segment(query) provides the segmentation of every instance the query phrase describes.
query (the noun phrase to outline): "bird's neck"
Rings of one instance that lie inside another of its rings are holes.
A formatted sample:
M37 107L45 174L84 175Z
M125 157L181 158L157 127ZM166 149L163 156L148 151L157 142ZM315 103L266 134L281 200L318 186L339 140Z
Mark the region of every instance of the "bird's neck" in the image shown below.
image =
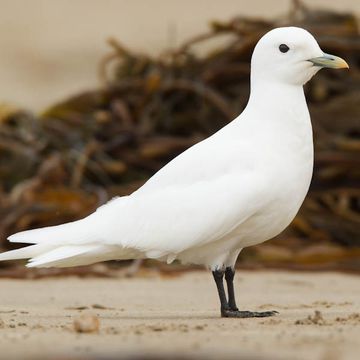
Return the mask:
M279 128L283 131L302 133L302 132L311 133L311 121L302 86L290 85L278 83L262 81L260 82L252 82L250 97L244 113L244 118L248 119L252 124L250 127L256 128L260 126L265 131L272 131L277 132Z
M312 150L312 127L310 117L302 86L289 86L281 84L268 84L264 83L251 86L251 94L247 105L243 112L238 118L233 121L229 131L233 133L237 137L238 131L242 133L242 136L246 136L262 143L262 146L269 146L270 149L276 146L283 151L292 147L300 141L301 144L306 143L310 153Z
M282 83L276 83L268 81L256 81L256 79L251 79L251 87L250 96L248 104L248 107L256 107L266 111L281 113L283 109L287 109L303 107L307 108L304 92L302 86Z

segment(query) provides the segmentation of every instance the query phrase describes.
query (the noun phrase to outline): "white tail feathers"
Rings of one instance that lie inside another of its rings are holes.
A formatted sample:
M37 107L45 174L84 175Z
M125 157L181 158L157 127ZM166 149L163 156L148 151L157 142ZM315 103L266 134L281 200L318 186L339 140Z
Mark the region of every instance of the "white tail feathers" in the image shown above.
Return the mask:
M72 266L87 265L99 261L104 260L108 260L105 255L109 253L105 246L94 244L96 245L81 245L77 246L75 245L61 246L54 249L31 259L26 266L29 267L65 267Z
M104 250L99 249L107 247L97 244L96 232L89 221L85 219L61 225L20 232L9 237L10 242L34 244L20 249L10 251L0 254L0 261L23 259L31 259L27 267L32 267L41 266L45 267L54 266L68 266L83 265L102 260L95 260L95 258L100 258L104 256Z
M47 251L52 248L47 244L36 244L19 249L8 251L4 253L0 254L0 261L10 260L14 260L30 258L35 257Z
M55 226L20 232L9 237L10 242L34 244L20 249L10 251L0 254L0 261L7 260L30 259L26 267L65 267L87 265L100 261L128 259L142 257L141 253L135 249L125 248L119 245L104 244L99 237L93 223L88 217L81 220L66 224Z
M12 235L7 239L11 242L20 243L26 243L39 244L45 242L51 241L53 243L59 242L64 244L71 243L75 241L75 243L88 242L94 238L94 233L93 228L89 226L89 222L87 218L68 223L55 226L40 228L32 230L24 231Z
M63 245L57 244L54 246L49 240L49 243L32 245L24 248L10 251L0 254L0 261L23 259L30 259L26 267L66 267L87 265L102 261L136 258L142 257L139 251L124 248L120 246L112 245L91 244L73 245Z

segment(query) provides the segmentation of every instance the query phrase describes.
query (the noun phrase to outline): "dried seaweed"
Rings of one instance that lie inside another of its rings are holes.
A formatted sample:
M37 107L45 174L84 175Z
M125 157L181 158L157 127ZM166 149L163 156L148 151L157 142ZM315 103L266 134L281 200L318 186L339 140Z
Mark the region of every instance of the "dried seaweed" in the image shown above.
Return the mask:
M275 21L238 17L226 22L213 22L207 33L196 36L179 47L154 58L131 51L114 39L110 39L111 52L105 56L99 67L102 87L73 97L49 108L38 116L25 111L4 106L0 108L0 246L7 249L10 245L4 240L10 233L39 226L51 225L73 220L85 216L113 196L131 193L166 163L190 146L210 135L233 119L246 106L249 90L249 66L252 49L259 38L271 28L289 24L304 27L313 33L323 49L346 59L350 66L350 72L322 71L305 87L314 127L316 152L314 177L309 194L301 211L290 228L275 244L296 248L316 242L335 243L345 246L360 246L360 107L360 37L357 18L353 14L313 10L296 1L290 15ZM210 40L225 35L227 40L221 46L217 45L204 55L199 49ZM288 243L283 238L297 239Z

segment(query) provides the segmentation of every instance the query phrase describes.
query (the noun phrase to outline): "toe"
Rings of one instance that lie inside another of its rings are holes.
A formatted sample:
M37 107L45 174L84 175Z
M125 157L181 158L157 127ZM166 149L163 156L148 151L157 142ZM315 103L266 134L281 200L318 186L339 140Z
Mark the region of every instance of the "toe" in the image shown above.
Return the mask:
M270 317L275 315L279 313L276 311L255 312L249 311L242 311L236 310L238 311L227 309L227 310L223 310L221 314L223 318L224 317L241 318L246 318L265 317Z
M270 317L275 315L279 313L275 311L266 311L264 312L257 312L253 314L256 314L255 317Z

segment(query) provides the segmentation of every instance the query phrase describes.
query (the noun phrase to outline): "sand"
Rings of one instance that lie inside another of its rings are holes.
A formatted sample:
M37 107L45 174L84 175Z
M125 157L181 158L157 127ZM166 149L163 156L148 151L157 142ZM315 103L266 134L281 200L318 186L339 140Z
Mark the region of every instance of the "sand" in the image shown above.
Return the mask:
M360 284L358 276L335 273L292 273L281 271L239 271L236 280L239 307L249 310L276 310L280 312L276 317L263 319L224 319L219 317L218 300L212 278L208 272L198 271L171 276L148 271L134 278L83 278L67 277L30 280L0 279L0 358L7 359L74 358L138 358L142 355L166 358L170 354L176 354L181 358L224 359L228 358L247 359L359 359L360 349ZM91 329L93 323L99 325L99 332L79 333L74 329L74 321L83 321L84 317Z

